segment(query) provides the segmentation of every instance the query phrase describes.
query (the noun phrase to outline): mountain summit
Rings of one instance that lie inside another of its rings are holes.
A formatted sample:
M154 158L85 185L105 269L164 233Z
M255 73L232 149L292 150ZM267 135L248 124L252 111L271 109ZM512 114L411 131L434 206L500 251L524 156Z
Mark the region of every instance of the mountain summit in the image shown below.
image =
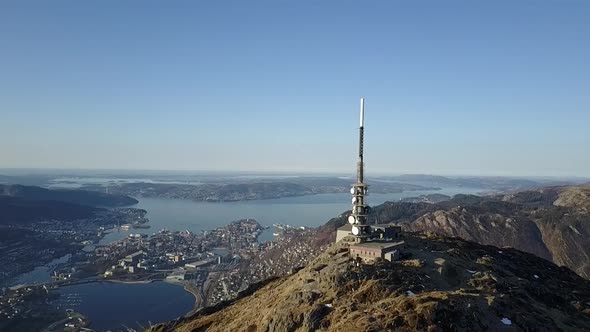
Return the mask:
M188 317L153 327L153 331L391 331L485 331L494 330L519 331L523 330L546 331L562 330L575 331L590 331L590 282L570 270L528 253L513 249L500 249L454 238L405 233L400 259L393 262L378 260L373 264L357 264L350 256L345 243L336 243L304 268L287 276L271 279L251 287L240 294L237 299L206 308Z

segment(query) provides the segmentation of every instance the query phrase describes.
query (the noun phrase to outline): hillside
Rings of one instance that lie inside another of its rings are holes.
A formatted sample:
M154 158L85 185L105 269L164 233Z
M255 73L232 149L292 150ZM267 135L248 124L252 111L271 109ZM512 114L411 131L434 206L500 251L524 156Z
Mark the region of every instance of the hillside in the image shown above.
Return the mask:
M235 300L204 309L191 316L153 327L153 331L368 331L394 330L399 331L450 331L454 330L475 331L501 330L512 331L552 331L556 330L585 331L590 330L590 283L566 268L561 268L536 256L512 249L500 249L457 239L429 237L405 234L406 247L402 251L402 260L392 263L384 261L373 265L355 266L341 244L335 244L304 268L293 274L250 287Z
M0 197L5 196L18 198L23 200L40 201L53 201L62 202L80 205L107 207L119 207L132 205L138 203L138 201L128 196L120 195L115 195L97 192L83 190L61 189L51 190L35 186L11 185L4 185L0 184Z
M87 206L55 201L38 201L22 199L17 197L4 196L0 196L0 225L9 224L25 224L45 220L54 220L69 221L93 217L96 212L102 209Z
M543 241L541 233L534 222L527 218L515 217L511 214L501 214L488 211L478 211L470 207L456 207L449 210L439 210L425 215L410 223L403 224L405 230L416 231L432 231L449 236L458 237L485 244L493 245L499 247L514 247L546 259L551 259L551 255Z
M553 203L553 207L548 208L532 213L532 216L541 232L545 244L552 253L552 259L556 264L567 266L589 280L590 277L590 185L582 186L568 187L559 190L557 198Z
M582 185L580 186L572 186L560 191L557 198L552 205L579 209L582 212L588 213L590 208L590 185Z

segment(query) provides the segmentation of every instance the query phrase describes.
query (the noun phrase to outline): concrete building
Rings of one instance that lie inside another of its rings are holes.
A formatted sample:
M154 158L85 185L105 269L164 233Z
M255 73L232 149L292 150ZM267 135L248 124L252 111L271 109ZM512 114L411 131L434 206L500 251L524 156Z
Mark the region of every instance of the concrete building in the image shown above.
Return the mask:
M354 236L352 233L352 225L347 223L343 226L338 228L337 231L336 238L336 242L338 242L342 240L346 237L350 236L352 241L354 242Z
M393 224L379 224L375 225L371 225L371 233L373 237L382 240L391 240L398 239L401 234L401 227Z
M371 238L382 240L394 240L399 238L401 234L401 227L393 224L380 224L376 225L370 225L370 230ZM352 232L352 224L347 224L337 229L336 242L340 241L347 237L354 241L354 236Z
M384 242L371 241L362 243L351 245L349 249L350 255L352 258L361 260L365 263L372 263L378 258L390 261L393 261L399 259L399 254L401 249L405 243L404 241L396 242Z
M144 252L143 251L139 251L132 254L126 256L123 260L125 263L134 265L138 263L141 257L142 258L144 254Z
M207 259L185 264L185 268L194 269L201 268L199 267L204 267L213 263L216 262L216 258L209 258ZM220 256L215 256L218 257Z
M186 271L182 270L176 270L166 277L166 281L175 282L180 282L188 279Z

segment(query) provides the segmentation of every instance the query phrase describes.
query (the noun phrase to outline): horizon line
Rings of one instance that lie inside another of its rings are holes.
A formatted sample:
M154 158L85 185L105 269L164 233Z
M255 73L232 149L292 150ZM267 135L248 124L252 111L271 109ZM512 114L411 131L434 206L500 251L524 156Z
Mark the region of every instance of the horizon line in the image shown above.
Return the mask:
M311 170L313 171L289 170L244 170L237 169L233 170L189 169L159 169L121 168L78 168L56 167L0 167L0 175L10 176L42 175L41 171L64 172L90 172L94 171L99 172L137 172L184 173L217 173L221 174L225 173L250 174L287 175L309 176L316 175L340 175L355 174L354 170L349 172L339 171ZM522 174L512 175L507 175L499 173L482 173L478 174L460 173L447 173L443 172L439 173L432 172L373 172L373 177L390 176L403 176L412 175L431 176L454 177L485 177L508 178L546 178L565 179L569 178L586 179L590 179L590 176L578 175L529 175ZM2 174L1 171L33 171L41 174L24 174L18 175Z

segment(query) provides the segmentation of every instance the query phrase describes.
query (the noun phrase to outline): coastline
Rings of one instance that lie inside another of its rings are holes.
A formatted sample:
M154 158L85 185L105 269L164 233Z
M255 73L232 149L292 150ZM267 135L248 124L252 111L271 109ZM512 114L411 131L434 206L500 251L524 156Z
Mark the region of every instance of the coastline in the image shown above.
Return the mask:
M193 295L194 299L194 304L192 309L183 316L188 317L196 312L201 308L200 303L202 302L201 297L201 296L194 287L188 287L191 285L188 283L183 283L183 289L187 292Z
M188 282L184 281L177 282L179 281L173 281L165 279L159 279L162 281L171 284L182 286L185 291L191 294L192 294L195 299L195 305L199 299L200 295L198 294L196 289L195 289L189 286L192 285ZM157 280L152 280L155 281Z
M154 282L161 281L165 281L162 279L154 279L144 280L132 281L128 281L112 279L106 279L102 280L96 280L96 282L109 282L113 283L130 284L148 284Z

